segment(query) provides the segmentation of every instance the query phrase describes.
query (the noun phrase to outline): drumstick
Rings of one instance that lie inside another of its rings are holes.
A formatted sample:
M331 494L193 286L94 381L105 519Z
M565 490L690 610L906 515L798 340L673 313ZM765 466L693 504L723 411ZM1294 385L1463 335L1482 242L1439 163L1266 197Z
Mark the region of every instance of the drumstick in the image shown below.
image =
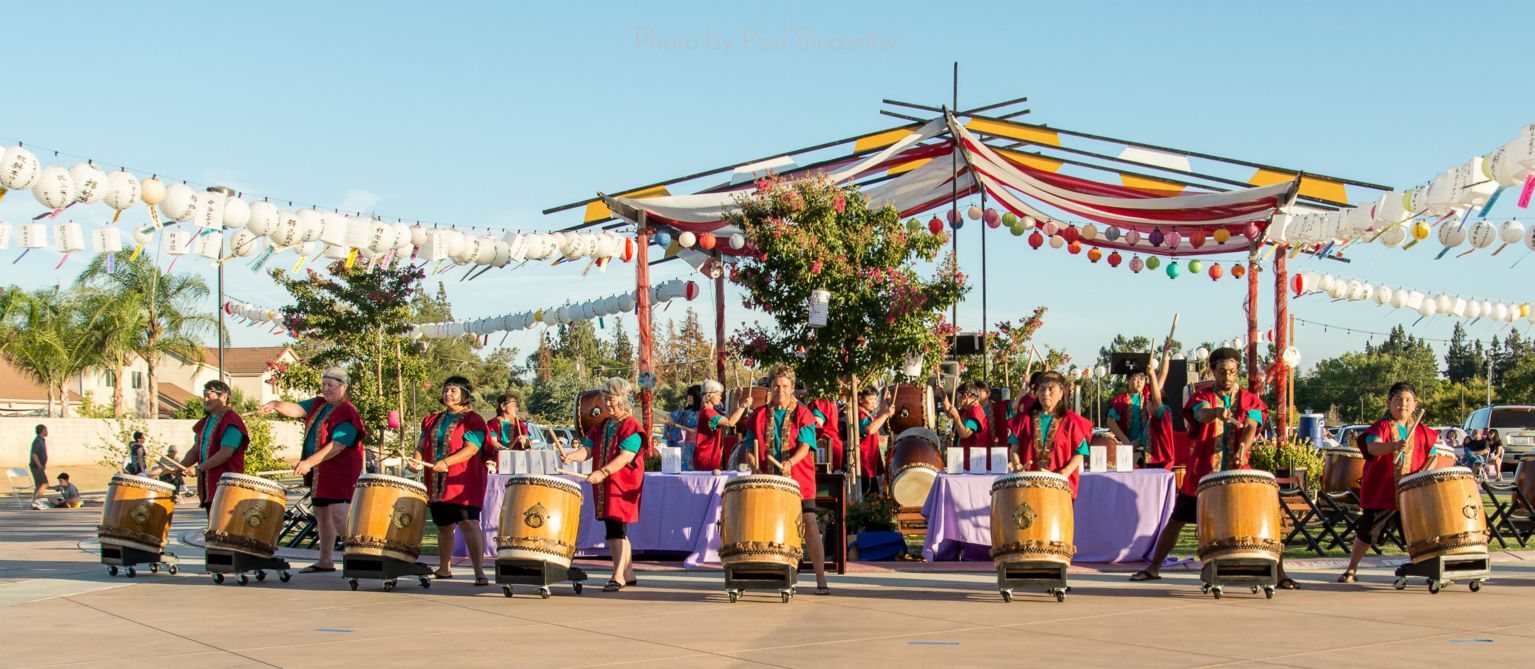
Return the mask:
M573 476L584 478L589 475L578 472L562 468L557 468L556 471L557 474Z

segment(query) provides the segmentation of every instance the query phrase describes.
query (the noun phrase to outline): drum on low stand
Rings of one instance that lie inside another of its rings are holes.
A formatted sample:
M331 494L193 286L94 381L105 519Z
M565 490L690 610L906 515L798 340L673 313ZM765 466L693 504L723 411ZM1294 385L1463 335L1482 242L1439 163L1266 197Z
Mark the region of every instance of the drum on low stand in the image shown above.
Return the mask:
M220 478L210 507L205 542L205 565L216 583L223 583L225 574L236 574L239 585L248 584L247 572L254 572L258 581L265 580L266 570L276 570L284 583L290 579L289 563L275 556L277 541L284 523L284 512L287 490L281 485L264 478L235 473L225 473Z
M1283 551L1283 533L1279 500L1279 487L1273 474L1259 470L1230 470L1207 475L1200 480L1197 495L1197 517L1198 557L1204 564L1201 575L1204 590L1220 598L1226 585L1250 586L1255 594L1261 588L1267 597L1272 598L1278 579L1278 565Z
M579 394L575 403L575 426L578 431L577 439L585 437L590 431L611 415L611 411L608 409L601 390L589 389ZM579 446L579 443L571 445Z
M343 577L355 591L359 578L380 579L386 591L393 590L399 577L415 577L423 588L430 587L430 567L414 561L420 556L425 527L428 500L425 486L411 479L375 474L362 474L355 485L348 514L347 531L343 539Z
M564 477L539 475L513 475L506 480L495 543L497 551L496 581L506 596L511 597L513 585L532 585L545 599L550 596L549 585L567 580L573 581L573 589L579 595L586 574L570 566L576 550L583 496L582 486Z
M1364 467L1364 457L1357 449L1342 447L1323 449L1324 463L1321 485L1322 492L1338 495L1352 493L1357 501Z
M163 564L173 575L178 570L175 556L164 552L175 505L176 486L153 479L120 473L111 477L98 531L102 563L108 565L109 574L116 576L120 567L127 567L127 576L136 576L135 565L148 563L156 573Z
M932 486L944 466L939 439L935 433L924 427L913 427L899 433L892 446L888 473L890 480L892 497L902 507L921 508L925 503Z
M731 602L735 602L745 589L773 589L779 591L783 602L787 602L793 595L797 572L802 557L805 531L801 509L801 488L792 478L772 475L749 475L733 478L724 485L720 525L721 547L719 553L724 568L727 594Z
M991 486L991 556L997 568L999 589L1006 601L1012 601L1014 589L1042 589L1062 602L1065 598L1067 569L1075 552L1074 539L1074 509L1068 478L1049 471L1030 471L1002 475Z
M1453 581L1466 581L1473 592L1479 591L1483 582L1491 576L1491 566L1487 548L1488 532L1480 488L1472 471L1462 466L1421 472L1403 477L1397 482L1397 499L1404 539L1411 563L1397 567L1394 587L1400 591L1406 587L1409 577L1425 577L1430 593L1436 593Z
M932 388L924 385L899 384L895 387L893 395L894 410L889 420L891 432L899 435L912 428L933 429L936 415Z
M1529 505L1535 506L1535 453L1528 453L1520 455L1515 474L1515 485ZM1528 517L1530 513L1529 509L1519 506L1512 513L1524 517Z

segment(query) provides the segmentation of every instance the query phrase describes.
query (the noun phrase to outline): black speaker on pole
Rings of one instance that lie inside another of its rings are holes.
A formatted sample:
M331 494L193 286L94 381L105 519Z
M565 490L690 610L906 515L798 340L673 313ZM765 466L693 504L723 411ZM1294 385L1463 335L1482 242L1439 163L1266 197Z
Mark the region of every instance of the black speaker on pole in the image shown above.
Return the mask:
M1184 390L1188 383L1188 368L1187 361L1182 359L1168 361L1168 373L1162 390L1163 400L1171 409L1172 421L1175 430L1182 432L1187 430L1183 416L1183 404Z
M981 355L985 350L984 340L980 333L970 332L962 332L955 335L951 343L950 354L954 356L967 355Z

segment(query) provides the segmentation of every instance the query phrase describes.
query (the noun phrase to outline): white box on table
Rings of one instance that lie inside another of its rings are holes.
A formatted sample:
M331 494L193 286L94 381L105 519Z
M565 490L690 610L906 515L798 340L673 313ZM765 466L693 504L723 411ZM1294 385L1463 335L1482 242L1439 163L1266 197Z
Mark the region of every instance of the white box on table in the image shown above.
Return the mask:
M512 470L512 459L513 451L507 450L501 450L497 452L497 473L502 474L509 474L514 473Z
M946 473L951 474L959 474L964 472L963 451L960 447L952 447L946 450Z
M1103 446L1090 446L1090 464L1089 471L1096 473L1106 472L1108 469L1108 456L1107 447Z
M968 468L968 473L987 473L989 470L989 461L990 455L987 448L971 448L969 453ZM959 449L963 454L963 449Z
M681 471L682 449L679 447L660 447L658 450L661 456L661 473L666 474L679 474Z
M989 447L989 472L995 474L1004 474L1008 473L1008 447Z
M510 459L510 468L504 473L515 474L527 474L529 471L529 451L512 451Z
M1116 454L1115 471L1120 472L1129 472L1133 471L1134 465L1134 449L1133 445L1127 444L1120 444L1116 446Z

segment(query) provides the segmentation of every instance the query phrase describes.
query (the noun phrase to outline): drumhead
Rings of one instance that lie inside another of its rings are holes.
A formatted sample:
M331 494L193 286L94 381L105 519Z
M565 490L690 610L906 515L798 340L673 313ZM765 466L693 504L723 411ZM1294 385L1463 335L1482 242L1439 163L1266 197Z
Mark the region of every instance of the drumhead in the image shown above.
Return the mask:
M122 473L116 473L111 478L111 483L115 484L119 482L163 491L174 494L177 489L175 485L154 479Z
M1521 461L1528 461L1535 462L1535 452L1521 454L1518 459Z
M1276 477L1271 472L1255 469L1247 469L1243 470L1229 470L1212 473L1201 478L1201 486L1206 482L1218 482L1224 479L1233 478L1257 478L1275 481Z
M920 507L925 504L929 493L937 478L938 470L919 465L907 468L896 475L891 485L892 495L896 502L905 507Z
M265 478L243 474L229 472L224 474L220 477L219 484L221 485L226 481L246 483L256 486L268 488L274 491L282 494L286 494L286 489L280 484Z
M1325 457L1337 456L1340 457L1362 459L1363 455L1358 449L1338 447L1340 448L1333 448L1323 449L1323 453Z
M1008 488L1050 488L1069 489L1069 479L1055 472L1043 471L1012 472L998 477L993 483L991 487L992 492Z
M376 481L382 483L388 483L402 486L418 490L425 494L427 488L422 484L414 480L400 477L380 474L372 474L364 473L359 476L357 485L363 485L370 481Z
M730 478L723 487L726 492L733 489L747 487L776 487L791 490L797 495L801 492L799 484L792 478L778 475L760 474L754 474Z
M928 441L936 447L941 448L941 443L937 434L933 430L923 427L912 427L903 431L897 436L896 441L898 442L908 437L916 437L924 439Z
M1441 480L1467 478L1475 478L1470 468L1455 466L1445 468L1428 470L1405 476L1398 481L1398 491L1426 483L1431 480Z
M582 490L579 484L559 476L526 474L515 474L508 477L504 487L510 487L516 485L545 485L565 489L577 495L581 495Z

